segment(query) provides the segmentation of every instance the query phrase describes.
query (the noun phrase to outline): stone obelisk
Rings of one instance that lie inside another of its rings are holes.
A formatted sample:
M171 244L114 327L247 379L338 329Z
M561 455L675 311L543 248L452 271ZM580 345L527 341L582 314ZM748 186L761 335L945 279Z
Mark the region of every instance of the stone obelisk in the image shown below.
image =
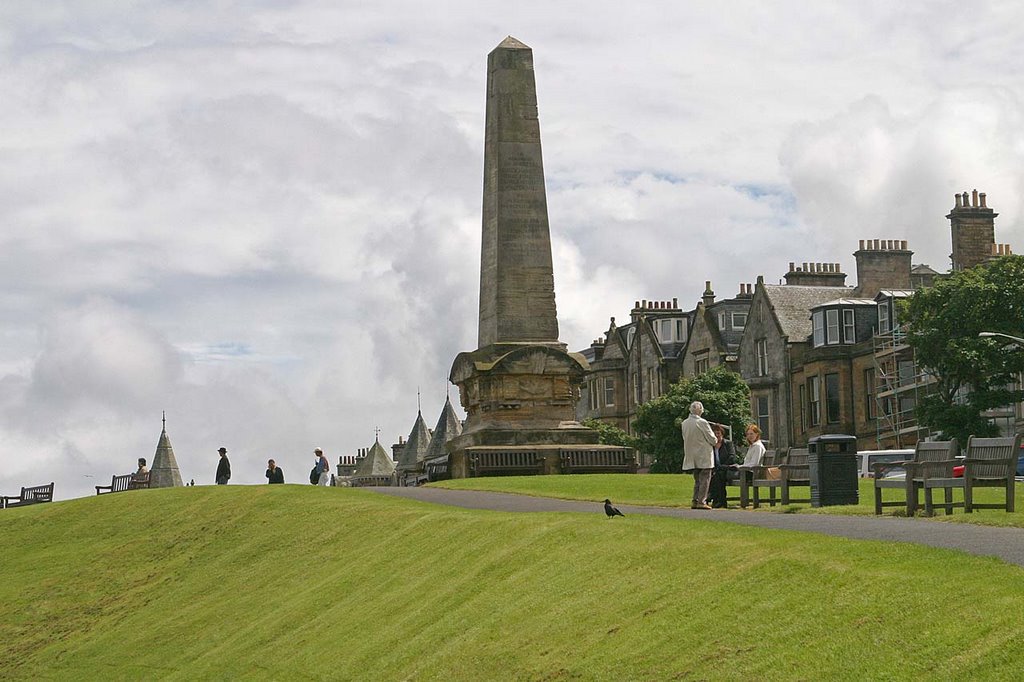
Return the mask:
M588 364L580 354L568 353L559 338L532 49L510 35L488 55L478 349L457 355L448 378L458 386L467 417L463 433L447 443L453 477L472 476L470 462L483 450L521 452L527 447L543 461L546 473L558 472L557 455L559 446L597 444L597 433L575 422L574 409Z
M539 343L565 348L559 345L550 239L532 49L510 36L489 54L488 63L484 166L484 180L478 346L482 348L494 343Z

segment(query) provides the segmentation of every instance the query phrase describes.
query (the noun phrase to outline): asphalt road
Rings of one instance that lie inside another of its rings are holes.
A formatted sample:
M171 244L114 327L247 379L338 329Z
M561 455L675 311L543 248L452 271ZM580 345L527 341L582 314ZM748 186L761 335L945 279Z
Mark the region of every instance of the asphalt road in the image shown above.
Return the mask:
M993 556L1024 567L1024 529L995 527L886 516L876 517L806 514L787 514L725 509L700 510L622 505L615 505L626 514L641 514L747 525L765 528L815 533L855 539L905 542L956 550L980 556ZM502 493L411 487L378 487L365 489L384 494L438 504L465 508L513 512L578 512L603 514L603 503L565 500Z

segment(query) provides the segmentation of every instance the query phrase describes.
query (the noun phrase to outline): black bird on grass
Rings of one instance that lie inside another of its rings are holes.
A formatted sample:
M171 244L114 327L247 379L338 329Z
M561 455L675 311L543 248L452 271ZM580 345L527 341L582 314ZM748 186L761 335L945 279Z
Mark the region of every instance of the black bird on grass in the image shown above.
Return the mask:
M604 504L604 511L608 517L620 516L624 516L624 514L612 505L609 499L605 499Z

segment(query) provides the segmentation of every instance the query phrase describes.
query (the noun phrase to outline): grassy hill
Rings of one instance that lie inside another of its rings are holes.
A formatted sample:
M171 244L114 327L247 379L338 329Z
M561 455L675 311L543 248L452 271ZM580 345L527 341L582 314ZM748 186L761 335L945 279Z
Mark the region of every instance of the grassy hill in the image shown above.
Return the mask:
M909 545L873 543L702 522L650 517L607 520L597 510L592 514L510 514L450 509L349 490L292 485L207 487L132 492L1 511L0 668L7 679L512 679L811 679L1010 678L1018 675L1024 572L999 561Z

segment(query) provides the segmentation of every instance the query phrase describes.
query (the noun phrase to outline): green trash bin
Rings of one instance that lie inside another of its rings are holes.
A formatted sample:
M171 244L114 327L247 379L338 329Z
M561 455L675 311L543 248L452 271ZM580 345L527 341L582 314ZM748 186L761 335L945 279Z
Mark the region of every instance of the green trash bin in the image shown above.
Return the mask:
M854 505L859 503L857 445L855 436L840 434L829 434L810 439L808 443L808 459L811 489L811 507L841 505Z

